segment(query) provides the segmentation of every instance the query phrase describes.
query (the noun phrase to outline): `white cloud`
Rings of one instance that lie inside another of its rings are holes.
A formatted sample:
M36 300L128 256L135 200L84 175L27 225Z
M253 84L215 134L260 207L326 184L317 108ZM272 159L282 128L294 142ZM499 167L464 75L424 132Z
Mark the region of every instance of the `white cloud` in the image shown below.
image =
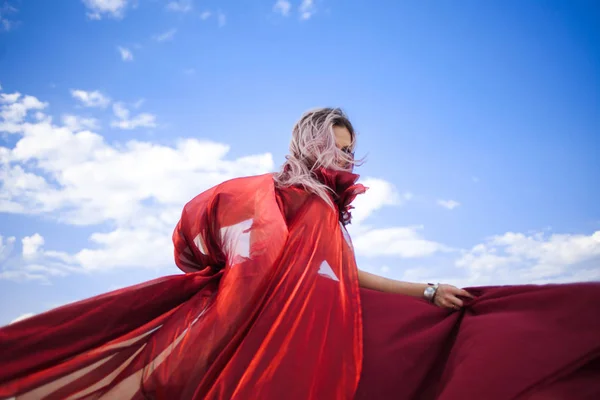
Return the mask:
M411 198L411 193L405 193L400 195L392 184L384 180L375 178L366 178L360 182L368 188L366 193L357 197L353 203L355 208L352 212L353 220L353 224L358 224L365 220L375 211L383 206L400 205Z
M392 275L397 279L412 282L442 282L460 286L561 283L587 281L600 281L600 230L589 235L581 234L555 234L549 236L543 233L530 234L508 233L492 237L468 250L452 249L445 245L427 240L414 227L366 230L357 234L354 239L354 246L358 257L376 257L371 260L380 260L379 255L398 258L398 265L388 270L385 263L380 271ZM369 261L366 268L376 272L378 268L369 267ZM455 256L458 251L459 257Z
M44 243L44 238L40 234L36 233L31 236L27 236L22 238L22 254L24 258L33 258L38 255L41 247Z
M313 0L302 0L302 1L299 7L300 17L303 20L307 20L311 18L316 12L316 8Z
M35 119L39 121L50 119L51 121L51 117L48 116L42 112L39 112L39 111L34 114Z
M22 96L19 92L11 94L0 93L0 131L11 133L15 133L19 131L19 126L24 120L29 111L36 110L44 110L49 104L41 102L36 98L32 96Z
M127 62L128 61L133 61L133 55L130 49L124 47L118 46L117 49L120 55L122 60Z
M84 272L116 267L159 268L173 265L171 235L184 204L197 194L210 187L232 177L264 173L274 169L271 154L261 154L233 159L228 158L229 145L196 139L179 139L168 145L136 140L108 143L90 127L82 127L83 116L75 116L68 122L57 125L44 113L39 119L31 118L49 105L31 96L0 94L0 131L20 135L12 148L0 147L0 212L42 216L67 224L92 226L86 247L70 253L45 249L42 235L23 238L23 252L12 253L16 238L0 238L0 279L37 282L48 285L52 279L77 271ZM386 261L380 263L380 257L395 258L414 266L404 272L406 278L425 279L447 282L461 281L473 284L493 284L600 279L600 231L589 235L555 235L509 233L491 238L469 250L462 251L457 258L455 249L427 238L421 226L374 228L363 224L381 207L402 205L411 198L410 193L401 194L392 184L381 179L367 178L362 182L372 190L357 198L353 241L357 255L391 268L373 267L377 271L392 275L399 267ZM123 103L115 103L113 109L116 121L131 121L136 119ZM98 104L98 96L85 95L80 101ZM437 269L428 267L442 259Z
M20 258L12 257L14 258L5 257L7 260L0 271L0 279L10 280L19 282L30 281L35 281L47 285L51 284L49 277L64 276L77 269L73 264L72 257L65 253L53 251L47 251L43 250L44 239L40 234L36 233L31 236L22 237L22 255ZM11 242L14 243L14 236Z
M353 202L352 219L352 224L348 226L348 230L353 236L353 244L357 255L369 257L382 256L396 256L404 258L425 257L446 249L440 244L423 239L417 232L421 227L396 227L385 229L375 229L363 223L378 210L386 206L400 206L412 199L413 195L409 192L400 193L390 182L377 178L365 178L361 183L368 188L366 193L358 196Z
M354 248L358 255L367 257L382 256L396 256L402 258L410 258L427 257L439 252L444 252L453 251L448 247L439 243L425 239L419 233L423 228L419 226L410 226L406 227L395 227L389 228L371 229L364 231L359 231L353 241Z
M116 103L114 104L113 105L113 111L116 117L120 119L128 119L130 114L129 110L125 108L125 106L121 103Z
M0 25L4 31L8 32L8 31L12 30L15 24L12 20L7 19L0 15Z
M454 200L443 200L441 199L437 201L437 204L449 210L451 210L459 206L461 204L460 203Z
M291 8L291 4L290 1L284 0L277 0L273 7L273 11L276 13L280 14L283 16L289 16Z
M155 268L173 265L171 236L184 204L197 194L216 184L233 177L268 172L274 167L271 154L254 155L228 160L229 145L196 139L180 139L171 145L162 145L141 141L132 141L109 144L99 135L90 131L74 131L67 125L55 126L50 119L28 122L23 121L15 124L15 133L21 136L13 148L0 147L0 212L41 215L69 224L80 225L100 225L95 233L89 236L89 246L69 254L59 251L45 250L35 235L24 241L25 254L38 254L34 258L15 261L0 271L0 278L18 281L31 280L46 284L50 283L50 278L78 271L89 271L99 268L124 267ZM130 112L118 102L115 112L118 116L130 118ZM4 245L1 254L6 254L9 246Z
M39 200L35 198L31 198L34 194L36 197L42 194L36 195L34 193L40 193L45 190L50 190L45 179L39 176L25 171L20 165L12 166L7 162L0 165L0 189L0 212L15 213L28 213L29 207L37 205L43 209L44 207L39 204ZM25 204L19 199L27 198L29 204ZM7 158L15 156L9 153ZM50 191L45 196L51 196ZM45 202L49 202L48 197Z
M95 20L99 20L106 16L119 19L124 16L124 12L127 6L128 0L83 0L83 4L87 7L88 11L86 15L91 19Z
M158 41L159 42L163 42L173 40L174 37L177 31L177 30L173 28L163 33L154 36L154 40Z
M87 118L79 116L67 114L62 116L62 123L70 130L74 132L78 132L84 130L95 130L99 129L100 125L98 120L94 118ZM38 120L42 120L44 118L38 118ZM43 113L41 117L44 117Z
M8 270L0 271L0 279L9 280L15 282L37 281L38 282L45 285L49 285L50 281L47 276L42 275L38 274L33 274L23 270L14 269L16 270Z
M111 122L111 126L117 128L125 130L129 130L136 129L142 127L147 127L149 128L156 127L156 118L153 114L147 113L142 113L135 116L130 119L113 121Z
M12 19L9 16L18 12L18 9L11 5L6 1L0 8L0 28L6 32L10 31L16 27L20 23Z
M200 14L200 19L205 20L206 20L211 17L212 13L209 11L205 11Z
M525 283L543 283L557 281L577 280L582 276L594 277L600 280L600 230L590 235L560 234L548 235L544 233L538 233L531 235L509 232L502 235L492 237L465 252L456 262L456 266L465 269L471 280L487 283Z
M166 5L166 9L170 11L177 12L186 13L192 11L193 7L193 2L190 0L179 0L177 1L171 1Z
M219 10L217 14L218 26L220 27L224 27L226 24L226 15L220 11Z
M141 98L132 104L133 108L138 109L145 103L145 99L143 98Z
M111 122L112 127L126 130L130 130L135 129L141 127L147 127L149 128L156 127L156 118L153 114L147 113L141 113L135 116L131 117L130 112L122 103L113 103L113 111L117 119Z
M21 93L17 92L16 92L12 94L0 94L0 103L5 104L9 104L14 103L21 97Z
M4 260L11 254L16 238L13 236L5 238L1 235L0 236L0 263Z
M36 314L30 313L26 313L24 314L23 314L11 321L9 324L13 324L20 321L24 320L31 317L35 315Z
M83 106L92 108L95 107L104 108L108 106L111 102L110 98L109 98L98 91L90 91L92 92L81 90L71 90L71 93L74 98L80 101Z
M311 18L316 12L316 8L314 0L302 0L298 8L299 15L301 20L307 20ZM272 9L274 13L287 17L291 14L292 4L289 0L277 0L274 5Z
M5 269L0 272L0 279L8 280L16 282L28 282L33 281L45 285L52 285L51 277L64 277L76 270L72 268L66 268L58 263L58 267L39 264L26 264L10 269ZM51 257L46 260L42 260L42 262L52 265L56 263L51 260Z

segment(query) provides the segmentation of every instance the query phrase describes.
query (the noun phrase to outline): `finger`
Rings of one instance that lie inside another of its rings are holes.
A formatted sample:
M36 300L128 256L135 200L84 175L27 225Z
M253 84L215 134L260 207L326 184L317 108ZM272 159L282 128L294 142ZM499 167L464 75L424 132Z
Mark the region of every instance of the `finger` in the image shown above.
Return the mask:
M463 301L456 297L454 297L450 299L450 303L460 308L463 307L464 304Z
M463 305L463 301L451 294L449 294L445 296L443 300L447 303L449 307L453 307L455 305L459 307L462 307Z
M445 300L445 299L440 296L441 297L436 298L434 302L437 306L442 308L446 308L448 307L448 303Z
M441 299L440 303L440 307L448 309L454 309L454 304L446 299Z
M459 296L457 295L462 295L462 289L461 289L457 287L451 286L449 291L452 295Z
M456 296L460 296L472 299L475 297L465 290L458 288L454 287L452 291L452 295Z

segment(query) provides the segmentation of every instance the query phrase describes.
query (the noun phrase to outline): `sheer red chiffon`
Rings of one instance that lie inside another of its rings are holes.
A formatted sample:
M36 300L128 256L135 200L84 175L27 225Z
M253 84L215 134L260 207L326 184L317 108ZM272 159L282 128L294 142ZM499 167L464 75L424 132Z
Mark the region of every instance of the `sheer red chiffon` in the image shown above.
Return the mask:
M91 399L106 398L129 399L153 398L166 399L259 399L306 398L346 399L352 397L359 381L362 358L362 333L360 299L354 256L342 233L338 212L316 197L302 196L293 204L297 217L288 224L280 210L271 175L229 181L198 196L186 205L174 233L175 262L187 274L160 279L63 307L4 328L0 332L1 369L0 376L0 397L15 396L19 399ZM346 177L346 189L357 193L365 189Z
M335 191L335 208L297 188L275 189L270 175L232 180L203 193L186 205L173 235L176 263L186 274L170 276L74 303L0 329L0 398L39 399L449 399L600 399L600 285L590 284L470 288L477 297L460 312L444 311L416 298L359 290L352 244L341 222L349 219L349 203L365 189L356 183L357 175L319 171L319 178Z

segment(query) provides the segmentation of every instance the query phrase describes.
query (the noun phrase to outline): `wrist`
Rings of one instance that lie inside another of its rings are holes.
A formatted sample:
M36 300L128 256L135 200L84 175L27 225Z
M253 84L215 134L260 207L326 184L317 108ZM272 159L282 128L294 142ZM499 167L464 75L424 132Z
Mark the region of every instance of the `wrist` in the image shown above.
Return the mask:
M438 288L439 284L434 284L428 283L423 292L423 297L428 301L433 304Z

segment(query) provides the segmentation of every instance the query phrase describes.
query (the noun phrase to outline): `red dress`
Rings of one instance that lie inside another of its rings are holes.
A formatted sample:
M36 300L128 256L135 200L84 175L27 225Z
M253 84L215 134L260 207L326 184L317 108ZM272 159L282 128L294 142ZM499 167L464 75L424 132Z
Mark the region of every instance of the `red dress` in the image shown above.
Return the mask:
M18 399L351 399L471 399L600 398L600 345L599 284L472 288L477 297L458 314L439 309L419 299L359 289L352 245L341 222L349 219L348 207L353 198L364 190L354 174L320 171L319 178L335 191L335 208L297 188L275 189L271 175L230 180L198 196L186 205L174 233L175 262L187 274L170 276L74 303L0 329L0 398L14 396Z

